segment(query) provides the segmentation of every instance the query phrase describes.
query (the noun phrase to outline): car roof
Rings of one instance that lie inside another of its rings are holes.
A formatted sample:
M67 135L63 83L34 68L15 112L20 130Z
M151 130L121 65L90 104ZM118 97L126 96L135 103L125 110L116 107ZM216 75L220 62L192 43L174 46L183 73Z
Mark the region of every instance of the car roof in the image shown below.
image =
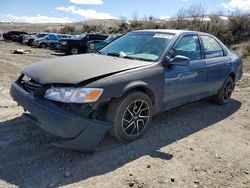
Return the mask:
M161 32L162 33L170 33L179 35L180 34L192 33L201 34L207 34L208 36L208 33L204 33L196 31L186 30L170 29L149 29L145 30L141 30L133 31L134 32L151 32L155 33L153 32L157 33Z
M108 36L106 34L96 33L84 33L82 34L89 35L97 35Z

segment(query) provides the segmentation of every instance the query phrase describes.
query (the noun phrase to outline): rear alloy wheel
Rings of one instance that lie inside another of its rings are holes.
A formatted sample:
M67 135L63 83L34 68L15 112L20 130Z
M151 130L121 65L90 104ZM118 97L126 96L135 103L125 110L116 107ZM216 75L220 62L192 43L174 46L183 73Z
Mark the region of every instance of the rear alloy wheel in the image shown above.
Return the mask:
M45 49L46 47L47 49L47 44L46 43L42 43L41 45L40 43L40 47Z
M110 131L111 134L120 140L126 142L132 141L138 139L143 133L146 129L149 122L152 118L153 110L152 102L149 96L144 93L140 92L134 92L125 95L121 99L117 99L110 104L107 111L107 120L115 125L113 127Z
M233 79L231 76L226 79L228 80L226 80L221 88L218 93L214 98L216 103L220 104L224 104L228 103L231 98L232 93L234 89L235 84Z
M75 55L79 54L79 51L77 47L72 47L70 51L71 55Z

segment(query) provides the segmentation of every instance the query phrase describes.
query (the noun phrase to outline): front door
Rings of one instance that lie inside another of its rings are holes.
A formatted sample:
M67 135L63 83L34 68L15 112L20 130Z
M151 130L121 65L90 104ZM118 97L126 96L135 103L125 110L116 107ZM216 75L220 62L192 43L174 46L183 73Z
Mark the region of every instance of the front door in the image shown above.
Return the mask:
M186 66L177 66L165 67L164 75L165 77L165 88L164 105L166 109L174 107L202 98L203 94L203 89L205 85L206 79L206 75L204 70L206 64L202 57L200 41L198 35L185 35L176 44L171 51L173 51L172 58L178 55L187 56L190 60L190 64Z

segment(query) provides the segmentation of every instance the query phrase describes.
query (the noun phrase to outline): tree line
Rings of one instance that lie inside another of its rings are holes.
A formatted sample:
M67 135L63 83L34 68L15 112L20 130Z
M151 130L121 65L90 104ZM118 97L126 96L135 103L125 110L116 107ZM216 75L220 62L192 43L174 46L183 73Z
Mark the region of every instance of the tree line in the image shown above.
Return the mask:
M212 14L206 15L205 7L199 4L194 4L187 8L183 8L178 11L175 18L164 21L160 21L152 16L146 17L142 19L139 19L137 14L133 15L133 19L127 22L124 18L118 25L107 27L103 25L95 25L83 24L82 29L78 29L74 26L65 26L60 28L58 32L63 33L74 34L86 32L99 32L109 34L124 33L135 30L146 29L176 29L191 30L205 32L212 34L216 36L226 44L231 45L239 43L248 41L250 38L250 12L236 12L230 13L227 17L223 16L220 12Z

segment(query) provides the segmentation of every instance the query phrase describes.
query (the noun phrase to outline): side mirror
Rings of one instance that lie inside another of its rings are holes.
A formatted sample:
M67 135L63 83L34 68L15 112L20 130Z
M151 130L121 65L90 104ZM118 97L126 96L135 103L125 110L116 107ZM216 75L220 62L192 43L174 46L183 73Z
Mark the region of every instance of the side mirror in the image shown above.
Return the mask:
M172 59L170 61L170 65L182 66L186 66L189 65L190 61L191 60L187 57L179 55L176 56Z

